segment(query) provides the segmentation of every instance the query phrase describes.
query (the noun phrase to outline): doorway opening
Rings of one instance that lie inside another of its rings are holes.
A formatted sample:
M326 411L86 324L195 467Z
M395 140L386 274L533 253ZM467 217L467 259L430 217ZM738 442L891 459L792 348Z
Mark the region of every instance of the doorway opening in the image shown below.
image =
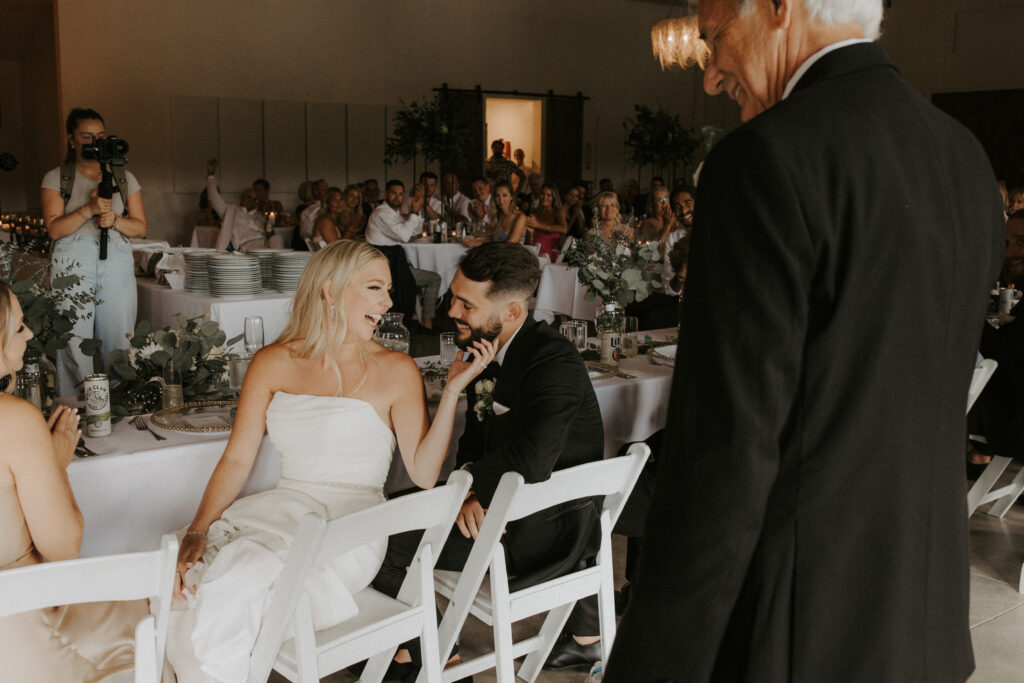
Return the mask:
M531 173L542 173L543 127L543 99L507 97L485 97L485 125L486 155L490 157L492 141L502 139L505 144L505 157L517 163L516 150L522 150L522 169L527 176Z

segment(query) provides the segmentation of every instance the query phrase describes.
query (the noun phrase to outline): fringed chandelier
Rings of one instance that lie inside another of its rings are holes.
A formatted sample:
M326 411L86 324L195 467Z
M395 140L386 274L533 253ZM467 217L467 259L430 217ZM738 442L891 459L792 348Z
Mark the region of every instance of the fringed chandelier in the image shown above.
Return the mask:
M702 68L706 65L710 52L703 40L701 39L696 15L680 17L670 17L657 22L651 28L652 51L664 71L676 66L684 69L695 64Z

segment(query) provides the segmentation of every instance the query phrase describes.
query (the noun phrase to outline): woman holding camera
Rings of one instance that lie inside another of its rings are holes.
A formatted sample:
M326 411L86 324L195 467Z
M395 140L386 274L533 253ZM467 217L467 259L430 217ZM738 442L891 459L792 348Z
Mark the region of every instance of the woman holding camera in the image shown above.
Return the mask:
M101 353L103 358L110 352L127 344L126 336L134 330L137 307L137 295L131 246L127 239L145 237L146 219L139 184L130 172L124 171L124 183L115 183L113 198L107 199L97 196L102 174L98 157L106 156L101 141L106 137L103 117L96 110L75 108L69 113L66 123L68 146L64 164L48 172L42 180L42 205L45 224L53 243L51 255L54 278L69 275L81 276L77 291L95 290L96 303L86 302L81 309L73 333L80 338L98 338L102 343ZM57 374L59 395L73 395L82 379L93 372L93 359L80 351L74 340L69 346L58 352ZM101 227L107 229L107 258L100 260Z

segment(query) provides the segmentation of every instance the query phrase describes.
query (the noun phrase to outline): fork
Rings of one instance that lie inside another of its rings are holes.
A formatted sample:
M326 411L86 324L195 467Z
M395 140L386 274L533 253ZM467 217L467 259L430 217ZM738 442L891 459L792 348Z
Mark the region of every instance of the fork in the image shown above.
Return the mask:
M147 417L142 415L137 415L132 422L138 431L148 430L157 440L166 440L166 437L163 436L154 431L150 425Z

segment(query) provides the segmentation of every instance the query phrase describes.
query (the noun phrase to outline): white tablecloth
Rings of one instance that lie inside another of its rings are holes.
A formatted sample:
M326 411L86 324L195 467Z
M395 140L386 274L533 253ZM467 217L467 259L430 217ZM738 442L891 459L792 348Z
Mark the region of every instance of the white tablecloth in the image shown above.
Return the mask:
M534 308L534 318L552 323L556 314L563 314L575 319L594 320L601 299L585 300L587 289L578 280L576 268L560 264L551 264L542 270Z
M441 294L447 290L458 268L459 263L468 247L458 243L435 244L429 241L423 242L414 241L409 243L401 244L412 267L437 273L441 278Z
M73 460L68 469L69 479L85 520L82 556L91 556L156 549L162 534L185 527L193 518L208 481L227 443L227 434L193 434L155 428L168 439L158 442L148 431L139 431L124 421L114 426L113 436L98 439L86 438L86 445L100 455ZM619 368L637 379L608 378L594 383L604 423L605 458L613 456L622 444L642 440L664 426L671 383L672 367L651 365L643 356L622 361ZM280 476L280 454L265 436L242 496L276 486ZM384 491L390 493L412 486L396 452ZM465 402L461 400L456 414L449 460L443 472L450 472L465 419ZM656 331L650 333L654 339L665 338Z
M157 328L168 326L174 328L178 327L175 316L178 312L188 318L210 314L210 318L218 323L229 339L244 332L244 317L252 315L263 316L266 343L272 343L284 329L290 313L293 294L264 290L259 296L248 299L232 300L217 297L207 294L176 290L157 284L155 280L147 278L137 278L138 300L138 319L148 320Z
M215 248L220 229L220 226L195 226L192 236L190 246L193 247L204 247ZM285 248L290 248L293 237L295 226L286 226L284 227L274 227L274 233L282 237L283 243Z

